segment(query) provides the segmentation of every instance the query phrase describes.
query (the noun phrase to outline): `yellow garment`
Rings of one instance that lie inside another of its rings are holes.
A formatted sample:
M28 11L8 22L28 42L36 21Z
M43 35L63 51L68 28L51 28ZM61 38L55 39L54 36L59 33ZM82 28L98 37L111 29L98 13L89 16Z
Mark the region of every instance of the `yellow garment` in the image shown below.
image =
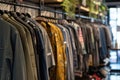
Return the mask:
M63 39L63 36L61 30L55 25L49 22L48 23L42 22L41 23L41 24L46 30L49 36L53 50L54 55L55 59L55 62L56 64L54 68L51 69L53 70L50 70L50 80L66 80L66 58L65 47Z

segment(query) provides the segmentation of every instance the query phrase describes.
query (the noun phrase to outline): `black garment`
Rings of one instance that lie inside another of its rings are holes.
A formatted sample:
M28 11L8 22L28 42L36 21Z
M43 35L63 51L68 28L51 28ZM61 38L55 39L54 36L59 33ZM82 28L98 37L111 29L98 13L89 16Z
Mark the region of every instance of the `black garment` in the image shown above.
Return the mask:
M35 32L37 40L37 59L38 57L37 61L38 71L39 80L48 80L47 74L47 70L46 72L47 68L45 56L45 48L44 43L43 39L44 41L42 33L37 25L33 26L35 25L32 26ZM30 24L30 23L29 22L29 24Z
M105 32L103 28L99 28L100 30L100 35L101 39L100 37L101 45L101 47L99 49L100 53L99 53L101 61L102 63L105 58L106 58L107 54L107 49L106 42L105 38L106 40L105 36Z

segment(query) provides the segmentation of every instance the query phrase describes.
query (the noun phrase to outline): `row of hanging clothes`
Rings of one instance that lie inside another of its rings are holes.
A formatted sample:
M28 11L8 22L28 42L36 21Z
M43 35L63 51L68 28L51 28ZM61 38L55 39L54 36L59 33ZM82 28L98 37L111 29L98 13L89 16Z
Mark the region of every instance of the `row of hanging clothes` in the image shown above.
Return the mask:
M22 13L10 11L2 11L1 9L0 14L0 25L1 23L0 30L0 80L83 80L87 79L86 80L94 78L97 80L101 80L106 77L104 71L108 71L110 70L105 68L105 67L109 60L109 50L111 46L111 36L110 31L108 27L102 24L88 22L88 21L77 20L68 22L67 20L57 20L49 19L46 17L37 17L34 19L27 13ZM93 77L89 77L89 75L91 76Z

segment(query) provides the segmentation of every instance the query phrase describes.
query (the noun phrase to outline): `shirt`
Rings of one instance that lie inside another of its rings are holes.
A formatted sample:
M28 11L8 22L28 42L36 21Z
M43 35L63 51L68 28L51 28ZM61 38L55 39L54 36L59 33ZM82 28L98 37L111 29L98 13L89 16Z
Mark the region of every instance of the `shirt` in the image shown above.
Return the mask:
M66 70L66 58L65 47L62 33L60 29L55 25L49 22L47 23L41 22L42 26L45 28L48 33L51 43L55 59L56 66L52 69L51 68L50 75L50 79L53 80L66 80L66 72L65 74Z

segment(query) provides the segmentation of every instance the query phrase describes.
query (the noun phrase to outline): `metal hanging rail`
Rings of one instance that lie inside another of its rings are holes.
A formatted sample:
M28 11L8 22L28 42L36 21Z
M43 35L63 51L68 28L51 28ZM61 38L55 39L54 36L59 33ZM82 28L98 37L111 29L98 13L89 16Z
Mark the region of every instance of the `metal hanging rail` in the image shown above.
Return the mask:
M13 2L1 1L0 2L0 3L5 4L18 6L23 7L34 9L35 9L39 10L40 8L39 7L30 5L18 3Z
M79 18L90 20L92 22L99 22L105 24L105 20L97 19L91 17L80 15L77 14L76 17Z

